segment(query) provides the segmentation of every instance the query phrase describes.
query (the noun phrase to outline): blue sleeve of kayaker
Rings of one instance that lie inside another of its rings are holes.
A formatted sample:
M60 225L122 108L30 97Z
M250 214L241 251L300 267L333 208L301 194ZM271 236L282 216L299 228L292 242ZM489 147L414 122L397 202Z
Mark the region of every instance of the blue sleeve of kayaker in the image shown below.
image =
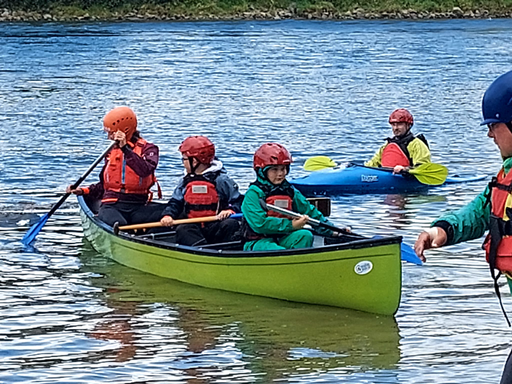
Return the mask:
M472 201L461 209L444 214L432 223L432 226L437 226L442 228L447 232L448 238L446 245L450 245L478 238L484 235L488 228L491 209L490 203L486 204L489 187L487 187L485 191L480 194Z
M266 211L260 206L260 199L264 199L264 192L258 193L259 189L255 186L251 186L246 193L242 205L242 212L245 219L254 232L265 235L286 234L293 232L292 220L287 218L280 218L272 216L268 216Z

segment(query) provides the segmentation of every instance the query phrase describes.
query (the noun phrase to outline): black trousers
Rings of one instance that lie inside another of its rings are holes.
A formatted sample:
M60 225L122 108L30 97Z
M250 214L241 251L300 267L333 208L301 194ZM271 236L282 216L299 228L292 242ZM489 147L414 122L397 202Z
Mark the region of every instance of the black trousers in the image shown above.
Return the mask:
M111 226L118 222L120 226L132 224L136 224L160 221L162 212L165 207L164 205L149 205L137 203L116 202L111 204L101 204L98 214L98 218L102 221Z
M240 233L239 232L240 224L237 220L228 218L224 220L200 224L182 224L177 226L176 231L176 242L181 245L194 246L212 243L217 243L233 241L240 239Z

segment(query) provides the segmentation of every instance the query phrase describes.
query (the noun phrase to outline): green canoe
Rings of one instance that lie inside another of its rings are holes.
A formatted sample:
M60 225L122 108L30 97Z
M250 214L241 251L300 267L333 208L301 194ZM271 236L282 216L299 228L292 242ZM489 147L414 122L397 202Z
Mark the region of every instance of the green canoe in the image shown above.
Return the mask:
M79 201L81 218L85 236L97 251L121 264L147 273L204 287L298 302L346 308L386 315L395 315L399 305L401 293L401 268L400 251L401 237L387 237L376 239L357 239L338 244L310 248L278 251L259 251L243 252L239 244L224 244L195 247L176 245L172 234L160 234L153 237L130 234L121 232L116 235L111 227L98 220L84 198L80 196Z

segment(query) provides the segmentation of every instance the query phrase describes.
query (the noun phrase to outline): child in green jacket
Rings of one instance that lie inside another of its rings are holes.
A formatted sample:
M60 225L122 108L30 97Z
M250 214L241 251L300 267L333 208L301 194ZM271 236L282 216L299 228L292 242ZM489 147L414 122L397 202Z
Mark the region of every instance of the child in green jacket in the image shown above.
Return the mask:
M289 172L292 158L287 149L278 143L268 143L263 145L255 152L253 166L257 176L257 180L251 184L245 195L242 205L243 219L243 234L245 242L244 250L273 250L311 247L313 243L313 234L308 230L303 228L311 218L327 223L328 221L305 197L286 180L286 176ZM260 202L261 201L302 214L300 218L292 218L281 215L270 210L264 210ZM333 231L326 229L317 229L320 234L332 237Z

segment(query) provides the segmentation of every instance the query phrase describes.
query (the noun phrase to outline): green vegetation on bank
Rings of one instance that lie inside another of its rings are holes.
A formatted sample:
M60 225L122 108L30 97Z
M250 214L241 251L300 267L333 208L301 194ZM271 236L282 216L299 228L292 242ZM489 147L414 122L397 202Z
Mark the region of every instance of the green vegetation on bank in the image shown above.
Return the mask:
M6 18L6 11L10 15L19 11L53 15L75 17L82 15L93 18L106 19L116 18L121 19L130 17L167 19L175 17L197 19L240 17L249 18L320 18L375 18L385 18L400 15L400 18L426 18L430 14L440 14L446 17L480 17L495 16L508 17L512 16L512 0L366 0L338 0L326 1L304 0L171 0L0 0L0 12Z

